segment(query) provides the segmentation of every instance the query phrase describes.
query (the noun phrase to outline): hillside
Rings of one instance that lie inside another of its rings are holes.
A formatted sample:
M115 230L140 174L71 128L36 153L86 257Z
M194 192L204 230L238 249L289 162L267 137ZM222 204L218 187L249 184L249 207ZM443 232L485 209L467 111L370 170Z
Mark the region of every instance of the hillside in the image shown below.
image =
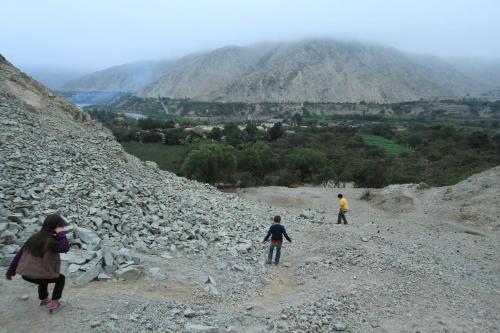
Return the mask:
M71 245L70 253L62 255L66 286L63 296L67 307L50 317L46 307L39 306L34 286L17 276L12 281L0 280L0 332L302 332L496 332L499 326L500 296L498 289L499 262L498 195L498 167L449 188L428 188L411 185L395 186L380 190L381 201L373 202L360 199L365 189L304 187L295 189L279 187L249 189L237 194L225 194L208 185L184 179L158 169L154 163L141 161L126 153L108 130L90 120L63 99L22 73L0 56L0 238L0 265L2 272L30 234L38 230L45 216L55 212L64 216L71 225L66 228ZM268 246L262 242L274 214L280 214L293 242L284 244L281 265L264 264ZM350 201L349 225L336 225L336 195L341 190ZM471 198L478 207L465 219L488 218L485 223L469 223L451 213Z
M452 59L447 61L458 70L463 73L479 82L483 82L491 86L496 88L500 88L500 60L489 60L467 59Z
M30 111L58 116L64 119L85 117L74 106L63 98L17 69L0 54L0 96L14 105Z
M64 91L105 91L114 92L119 91L123 92L127 91L132 92L140 89L154 81L163 74L173 62L164 60L165 61L152 61L136 62L113 67L92 73L65 83L60 89Z
M458 66L454 63L436 57L407 54L392 48L371 44L323 39L310 39L285 43L262 43L245 47L229 46L204 53L192 54L171 62L152 62L123 65L91 74L67 84L63 90L90 91L132 91L143 97L189 98L202 101L275 102L291 101L298 102L308 101L313 102L387 102L408 101L434 97L455 98L469 95L474 96L494 88L498 72L487 75L477 75L486 71L479 63L473 71L470 66Z
M107 129L92 121L71 104L19 71L1 57L0 93L1 130L0 163L7 167L2 169L0 187L9 194L3 195L0 210L5 220L8 215L16 216L15 220L23 220L15 235L22 236L23 229L34 227L50 207L64 215L73 223L95 230L101 237L105 235L123 246L144 248L143 233L131 234L134 228L143 229L142 221L155 222L158 226L148 231L152 238L147 240L151 249L156 252L176 244L168 238L161 240L152 236L165 226L177 223L176 238L185 240L184 229L179 224L189 225L195 221L206 226L198 231L210 238L205 239L199 235L190 237L192 249L187 251L199 251L198 246L216 248L219 242L226 243L228 237L233 237L230 231L214 240L207 232L223 222L232 221L238 225L247 225L250 231L266 222L265 212L259 207L252 208L233 196L224 195L212 187L175 176L171 173L160 171L154 163L144 163L124 152L121 146ZM118 233L115 229L116 222L121 225ZM8 189L20 189L11 193ZM112 229L112 234L106 235ZM187 249L187 243L182 246Z
M48 67L49 68L28 66L21 69L33 78L46 86L51 89L56 90L61 90L66 83L72 80L75 80L80 78L92 71L87 70L83 70L62 68L58 68Z

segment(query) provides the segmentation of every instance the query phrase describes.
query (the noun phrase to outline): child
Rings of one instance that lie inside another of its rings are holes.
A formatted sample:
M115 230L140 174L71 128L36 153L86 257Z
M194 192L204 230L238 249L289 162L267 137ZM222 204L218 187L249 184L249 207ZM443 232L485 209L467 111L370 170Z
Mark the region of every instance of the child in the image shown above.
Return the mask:
M271 265L274 249L275 247L276 249L275 265L279 264L281 253L281 248L283 240L283 234L287 240L291 243L292 241L287 234L284 226L280 224L281 222L281 217L277 215L274 218L274 224L270 228L267 235L264 239L265 243L272 234L271 240L271 244L269 250L268 259L266 263Z
M342 220L344 223L344 224L348 224L345 214L346 213L349 211L349 207L348 203L346 199L342 194L338 194L340 210L339 208L338 219L338 220L337 224L341 224Z
M69 249L69 244L63 227L67 224L59 215L48 215L45 220L40 231L30 237L12 261L6 274L6 278L9 280L18 273L27 281L38 285L38 294L40 301L40 305L45 305L50 303L49 308L50 314L62 308L62 302L60 302L65 283L65 276L60 273L60 253L66 253ZM56 283L50 300L48 290L48 283Z

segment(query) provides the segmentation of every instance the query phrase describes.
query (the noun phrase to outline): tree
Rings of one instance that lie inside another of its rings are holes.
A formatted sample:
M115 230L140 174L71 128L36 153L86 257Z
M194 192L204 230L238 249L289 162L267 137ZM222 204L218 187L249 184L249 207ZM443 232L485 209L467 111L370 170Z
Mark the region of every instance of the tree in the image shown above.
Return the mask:
M176 123L174 122L176 121L170 120L166 120L163 125L163 128L167 129L168 128L175 128Z
M286 160L288 169L299 172L301 181L310 180L314 174L318 173L325 165L327 160L325 154L320 151L308 148L295 148L286 156Z
M408 140L408 144L411 148L415 148L418 145L422 143L422 141L423 141L421 136L417 134L413 134L409 136L407 142Z
M297 126L300 126L302 122L302 118L303 119L301 114L297 113L295 113L292 118L292 122Z
M184 129L176 128L172 128L170 129L165 129L163 132L165 136L165 140L164 143L170 145L176 145L181 144L183 139L185 139L187 135L183 130Z
M272 150L270 145L260 141L249 145L245 145L242 150L238 154L238 168L239 170L251 172L255 177L264 177L267 173L272 171L275 166L275 162Z
M472 148L485 148L489 143L489 138L487 134L483 132L478 131L474 131L468 136L467 140L467 144Z
M269 131L269 139L272 141L274 141L284 136L284 131L282 128L282 124L279 122L278 122L274 124L274 125Z
M244 136L242 132L236 124L232 123L228 123L224 125L224 131L223 131L225 138L225 142L235 147L241 144L244 140Z
M161 132L156 131L152 130L148 130L146 131L141 131L140 134L140 139L141 139L143 143L147 143L162 142L162 141L164 137Z
M223 136L223 131L218 127L213 127L211 131L208 135L209 138L218 141L220 141Z
M182 174L190 178L213 184L219 181L230 181L232 175L236 169L237 161L235 154L235 149L231 146L224 144L201 144L198 148L191 150L184 161L181 170Z
M162 128L164 124L159 120L147 117L148 118L139 119L138 121L138 125L141 129L146 130L154 129L158 128Z
M247 141L255 141L257 140L258 130L256 125L254 124L256 123L248 122L247 123L245 129L246 135L247 133L246 137Z

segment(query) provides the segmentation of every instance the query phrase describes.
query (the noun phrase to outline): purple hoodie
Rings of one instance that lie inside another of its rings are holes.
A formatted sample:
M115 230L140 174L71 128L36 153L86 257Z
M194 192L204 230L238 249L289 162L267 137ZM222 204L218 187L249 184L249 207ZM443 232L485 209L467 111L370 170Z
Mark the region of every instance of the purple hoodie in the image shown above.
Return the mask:
M70 247L66 235L65 231L61 231L55 235L59 243L59 249L56 251L59 253L64 253L68 252ZM5 275L9 278L16 275L16 272L18 264L22 254L23 249L21 247L21 249L16 255L12 261Z

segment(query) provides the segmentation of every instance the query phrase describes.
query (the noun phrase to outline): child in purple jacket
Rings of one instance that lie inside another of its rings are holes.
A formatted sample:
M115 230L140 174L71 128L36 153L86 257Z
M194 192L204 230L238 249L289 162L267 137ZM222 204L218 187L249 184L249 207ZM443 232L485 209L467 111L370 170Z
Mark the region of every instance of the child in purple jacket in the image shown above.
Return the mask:
M21 275L24 280L38 285L38 294L40 301L40 305L45 305L50 303L49 308L51 314L62 307L62 302L60 302L65 283L65 276L60 273L61 260L60 259L60 253L66 253L69 249L69 244L65 232L63 228L66 224L62 217L56 214L47 216L40 231L30 237L12 261L6 274L6 279L11 280L17 273ZM48 283L56 283L51 298L49 298L48 287Z

